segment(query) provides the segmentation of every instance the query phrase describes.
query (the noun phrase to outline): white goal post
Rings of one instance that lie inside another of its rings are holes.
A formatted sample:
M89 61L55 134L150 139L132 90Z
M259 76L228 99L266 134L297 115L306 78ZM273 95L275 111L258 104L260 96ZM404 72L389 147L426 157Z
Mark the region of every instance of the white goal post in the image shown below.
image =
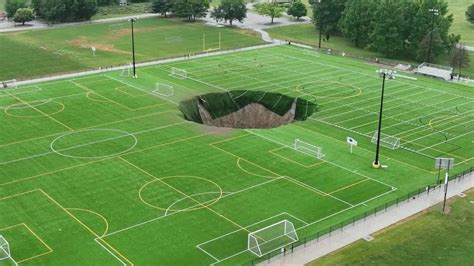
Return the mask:
M186 79L187 77L187 72L186 70L174 67L172 67L170 76L179 79Z
M155 84L155 88L152 92L161 96L169 97L174 95L174 88L173 86L161 83L157 83Z
M273 251L278 250L299 240L293 223L287 220L284 220L268 226L248 234L248 250L259 257L263 256Z
M294 148L295 150L320 159L321 159L325 156L322 151L322 147L319 147L309 143L302 141L298 139L295 139L294 146Z
M18 265L16 261L12 258L9 244L7 240L1 235L0 236L0 264L5 261L5 262L8 261L15 266Z
M130 62L130 64L123 68L121 73L120 76L123 77L128 77L132 76L133 68L133 66Z
M381 133L380 144L381 145L385 147L389 148L393 150L400 148L400 138L393 136L387 134ZM372 143L376 144L378 139L378 133L376 130L373 135L371 141Z
M13 80L8 80L0 81L0 89L9 89L13 88L16 89L17 87L17 80L15 79L11 79Z

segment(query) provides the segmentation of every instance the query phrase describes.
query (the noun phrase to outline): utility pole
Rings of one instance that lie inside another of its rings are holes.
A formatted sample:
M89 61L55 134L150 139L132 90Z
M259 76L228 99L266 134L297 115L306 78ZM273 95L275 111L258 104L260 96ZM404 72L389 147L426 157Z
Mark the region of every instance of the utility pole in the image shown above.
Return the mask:
M380 77L382 78L382 87L380 105L377 136L376 151L376 156L374 161L372 165L373 165L374 168L380 168L381 166L380 161L379 163L380 142L381 137L382 115L383 107L384 95L385 85L385 81L389 79L393 79L395 75L395 72L391 70L385 69L380 69L378 72Z
M131 33L132 51L132 56L133 74L133 78L137 78L136 69L135 49L135 45L134 30L134 24L137 20L138 18L134 17L136 18L130 18L129 20L131 23Z
M435 18L435 16L438 16L439 14L439 10L437 9L429 9L429 12L432 14L431 19L430 37L429 43L429 47L427 59L426 61L429 63L431 62L431 57L432 43Z
M323 27L322 24L323 18L322 20L323 15L322 6L322 1L324 0L318 0L320 12L319 29L319 44L318 46L320 50L321 48L322 32Z

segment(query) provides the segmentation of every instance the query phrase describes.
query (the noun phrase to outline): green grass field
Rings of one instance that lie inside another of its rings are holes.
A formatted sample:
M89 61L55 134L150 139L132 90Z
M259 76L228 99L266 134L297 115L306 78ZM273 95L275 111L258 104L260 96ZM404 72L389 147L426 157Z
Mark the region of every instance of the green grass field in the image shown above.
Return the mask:
M427 212L409 219L403 223L392 227L374 235L375 239L370 242L361 240L334 253L326 256L310 264L311 266L322 265L400 265L406 263L421 265L471 265L474 258L472 251L474 247L474 231L465 229L474 227L474 192L472 191L464 198L457 198L449 201L449 214L447 215L441 212L442 207L438 205L432 208Z
M454 21L451 28L451 32L457 34L462 34L462 41L467 45L474 46L474 24L470 24L466 19L465 12L467 11L467 7L474 3L470 0L449 0L445 1L449 4L449 10L454 16Z
M5 0L0 0L0 11L3 11L4 10Z
M117 72L23 86L17 89L0 91L2 137L0 141L0 231L10 242L13 258L22 263L60 265L93 263L103 265L125 264L196 265L214 264L225 265L246 264L257 257L247 250L248 233L285 219L294 222L300 240L396 198L435 182L434 157L442 156L455 158L455 172L473 166L473 88L422 78L415 81L400 79L387 81L383 132L401 139L400 149L381 148L381 162L389 167L377 170L371 167L375 148L371 141L376 125L381 80L375 73L376 67L361 61L313 52L291 46L275 47L139 68L137 80L122 76ZM225 130L208 127L183 120L176 107L180 101L199 94L239 89L274 91L315 101L321 108L309 120L267 130ZM296 138L323 148L325 158L319 159L293 149ZM154 93L156 82L174 86L174 95L166 97ZM170 77L171 66L183 69L189 74L187 80ZM356 138L359 143L352 155L346 142L347 135Z
M131 63L131 47L129 22L120 22L77 26L52 29L0 34L0 51L9 51L0 53L2 68L0 75L0 80L13 79L23 79L60 73L90 69L114 65ZM219 47L219 32L221 35L221 48L226 49L243 47L262 43L261 39L252 31L237 29L208 27L201 23L185 23L180 20L168 19L147 19L136 22L136 48L138 61L146 61L181 56L191 53L203 53L203 36L205 36L205 49L215 49ZM93 46L98 49L95 57L90 50Z

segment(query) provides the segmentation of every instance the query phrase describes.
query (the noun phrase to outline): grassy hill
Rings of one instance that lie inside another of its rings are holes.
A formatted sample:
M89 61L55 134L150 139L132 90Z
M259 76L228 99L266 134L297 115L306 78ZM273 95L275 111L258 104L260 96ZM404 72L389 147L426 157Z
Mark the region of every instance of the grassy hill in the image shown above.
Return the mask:
M310 266L325 265L401 265L407 262L413 265L472 265L474 258L472 251L474 247L474 231L468 229L474 227L474 210L472 201L474 201L474 190L465 198L455 198L450 205L451 210L448 215L442 213L439 205L434 207L427 212L412 218L401 224L394 226L375 235L375 240L368 242L361 240L334 253L326 256L310 264Z

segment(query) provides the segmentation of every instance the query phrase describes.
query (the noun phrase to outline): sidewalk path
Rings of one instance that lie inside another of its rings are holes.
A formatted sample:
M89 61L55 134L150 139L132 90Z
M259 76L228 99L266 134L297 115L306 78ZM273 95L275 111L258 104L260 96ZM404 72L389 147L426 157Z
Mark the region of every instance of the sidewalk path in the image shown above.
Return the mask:
M340 230L334 232L329 236L317 242L313 241L306 244L306 247L302 246L295 248L293 253L286 254L286 256L280 255L274 258L269 262L262 263L262 265L266 264L273 265L303 265L332 252L383 229L400 221L416 214L443 201L444 193L444 185L428 193L424 192L415 198L401 203L397 206L392 206L385 211L369 217L364 221L356 222L354 226L350 225ZM454 180L449 183L448 190L448 197L450 198L474 187L474 173L471 174L458 181Z

